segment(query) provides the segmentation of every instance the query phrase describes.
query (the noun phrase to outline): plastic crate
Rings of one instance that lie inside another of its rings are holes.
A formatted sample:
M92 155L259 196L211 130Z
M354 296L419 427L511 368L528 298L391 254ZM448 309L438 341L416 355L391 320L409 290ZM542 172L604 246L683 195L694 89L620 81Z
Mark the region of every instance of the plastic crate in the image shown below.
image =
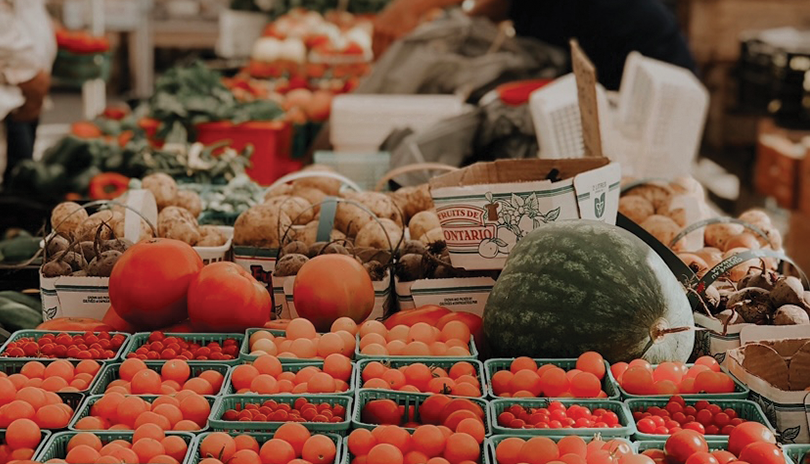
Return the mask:
M486 374L486 380L489 396L495 398L500 398L494 392L492 388L492 378L495 373L502 370L509 370L512 362L516 358L493 358L484 362ZM609 365L605 361L606 370L606 374L602 380L602 389L607 395L607 400L619 400L621 396L618 385L613 378L607 375L609 371ZM534 360L539 367L545 364L551 364L568 371L576 367L576 358L535 358Z
M0 360L0 372L10 375L20 373L23 366L32 360L17 360L18 358L4 358ZM92 389L99 380L106 363L99 362L100 368L86 389L76 392L65 392L69 393L92 394ZM47 358L35 360L46 366L60 359ZM76 360L71 360L70 362L75 366L81 361Z
M44 462L53 459L64 459L67 454L67 445L71 439L81 431L63 431L52 435L45 445L39 452L35 453L34 461L39 462ZM124 440L131 443L133 438L134 432L122 431L95 431L91 433L100 439L103 445L105 445L115 440ZM193 433L174 431L167 431L166 436L178 436L184 439L188 446L188 450L184 459L181 463L186 464L195 437Z
M236 339L237 346L241 346L244 338L244 333L165 333L165 337L177 337L189 342L204 344L212 342L217 342L221 343L228 339ZM142 346L147 342L150 333L144 332L140 332L133 335L130 341L122 355L122 360ZM230 360L188 360L189 366L201 363L208 363L215 362L219 364L235 365L240 363L238 352L234 359Z
M466 360L467 361L477 360L479 354L474 341L474 337L471 336L469 346L470 356L448 356L424 357L421 359L429 359L437 361L447 360L458 361ZM383 360L388 361L392 359L405 358L413 358L413 356L376 355L361 354L360 349L360 337L358 333L356 336L355 359L359 361L365 359L381 361Z
M104 394L109 384L114 381L120 378L119 374L121 363L112 363L103 367L101 372L97 376L97 380L90 392L91 395L100 395ZM208 370L213 370L222 374L224 378L222 386L219 391L214 391L214 396L218 395L226 388L225 383L230 367L228 364L212 362L213 361L203 362L202 361L189 365L191 373L189 378L197 377L202 372ZM146 366L159 374L166 361L145 361Z
M53 359L65 359L71 361L80 361L83 359L75 358L52 358L20 357L6 357L5 353L9 344L23 338L32 338L37 341L46 334L52 334L56 335L60 334L79 335L87 333L83 331L34 330L20 330L13 333L5 343L0 348L0 359L4 358L9 360L22 361L28 361L35 360L39 361ZM121 332L108 332L111 336L118 335L124 336L125 340L113 358L103 359L97 359L96 362L103 363L114 362L119 359L126 351L131 341L132 335ZM101 333L97 331L93 333Z
M810 450L810 444L790 444L782 446L782 450L787 460L787 464L801 464L804 458Z
M229 395L220 398L216 403L209 417L209 425L212 431L232 431L245 433L250 432L273 432L286 422L248 422L223 420L222 416L226 410L232 409L237 405L243 406L247 404L261 404L269 400L292 405L300 398L304 398L313 403L327 403L333 405L342 405L346 410L346 419L339 423L309 422L301 422L311 432L328 433L334 433L342 436L346 435L351 427L351 420L353 401L351 397L335 395Z
M446 360L436 360L429 358L392 358L386 362L387 367L394 368L417 363L423 363L430 367L437 367L448 370L455 364L463 361ZM487 395L487 389L483 363L477 360L463 360L472 364L476 371L477 377L481 386L482 398ZM363 382L362 377L362 373L365 366L374 361L366 359L358 361L356 366L357 374L354 379L355 383L353 387L355 391L361 390Z
M49 431L45 430L41 430L41 440L38 446L34 451L34 456L30 459L35 460L38 454L42 453L46 449L48 441L53 434ZM5 443L5 436L6 430L2 429L0 432L0 443ZM38 462L44 462L43 460Z
M694 394L684 394L678 395L687 400L697 400L701 399L708 400L717 400L738 399L743 400L747 399L750 391L748 387L741 382L735 377L725 368L721 366L721 371L731 377L735 384L735 390L733 393L717 394L702 393ZM653 395L637 395L626 392L618 383L609 368L607 373L611 380L616 386L620 393L622 399L666 398L667 399L672 396L671 394ZM689 369L695 364L686 364ZM652 365L653 369L658 365Z
M75 428L75 424L80 420L90 414L90 410L93 404L103 397L103 395L93 395L87 397L81 405L79 409L70 422L68 429L72 431L89 431L94 433L98 432L94 430L79 430ZM151 403L162 395L138 395L138 397ZM209 406L213 409L217 397L213 396L203 396L209 402ZM206 426L194 432L197 433L208 430L208 423Z
M390 153L386 152L372 153L363 154L359 153L340 153L328 151L316 151L314 157L314 163L324 165L330 167L340 174L352 180L365 190L373 190L378 182L390 169Z
M562 434L560 429L516 429L504 427L498 424L497 417L513 405L518 405L531 408L538 408L547 407L549 403L553 401L561 403L567 407L574 405L584 406L593 411L599 408L614 412L619 417L620 428L577 428L565 429L565 434L583 436L592 436L598 434L604 437L617 438L630 438L636 431L636 426L629 409L625 404L619 401L603 400L570 399L566 400L518 398L493 399L489 403L489 413L490 427L494 434L521 436L553 436Z
M196 464L201 461L200 450L200 445L204 438L214 432L208 432L197 435L191 446L186 461L182 464ZM320 433L320 435L324 435L330 438L336 444L336 454L334 464L340 464L343 456L343 439L339 435L330 433ZM250 433L249 435L257 441L260 447L266 442L273 438L274 433ZM225 432L234 437L243 433L241 432L232 432Z
M314 366L320 368L324 367L322 359L317 361L303 361L299 363L282 363L282 371L297 372L302 369L309 366ZM355 394L355 391L353 387L357 382L355 379L358 374L358 370L356 364L352 362L352 376L349 380L348 384L349 388L346 392L338 393L331 393L326 395L348 396L352 398ZM231 376L235 367L232 367L229 371L228 375L225 380L225 387L222 392L223 395L229 395L238 394L231 384ZM302 395L298 393L289 393L288 395Z
M484 459L482 462L486 464L499 464L495 458L495 451L498 444L502 441L508 438L518 438L527 440L533 437L527 436L519 436L512 434L507 435L496 435L486 438L484 444ZM546 437L556 442L565 437L563 435L558 435ZM614 438L625 442L632 447L634 447L633 443L624 438ZM591 441L594 437L582 437L586 443Z
M363 428L371 430L379 425L364 423L361 419L362 408L370 401L380 399L390 399L394 401L399 405L405 407L405 411L408 411L410 407L414 407L414 418L415 422L419 422L419 408L424 401L433 394L414 393L380 390L361 390L356 393L352 420L354 428ZM486 400L479 398L464 398L480 406L484 412L484 423L487 437L493 433L488 418L488 404Z
M773 431L774 430L759 405L751 401L745 400L714 400L710 402L719 406L723 409L729 408L734 410L740 418L750 421L758 422L764 425ZM631 416L634 411L641 409L645 410L650 407L657 406L662 408L668 403L668 399L642 398L636 399L627 399L625 403ZM640 432L636 429L634 437L637 440L659 440L668 436L668 435L649 434ZM725 435L706 435L706 439L723 439L728 437ZM699 400L688 400L686 405L693 405Z

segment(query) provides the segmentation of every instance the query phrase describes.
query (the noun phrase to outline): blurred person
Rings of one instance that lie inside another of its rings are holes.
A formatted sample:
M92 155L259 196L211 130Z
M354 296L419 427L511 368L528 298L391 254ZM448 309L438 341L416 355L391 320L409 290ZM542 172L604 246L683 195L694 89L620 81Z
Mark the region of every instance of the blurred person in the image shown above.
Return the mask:
M52 22L45 8L45 0L0 0L0 118L3 122L0 126L0 171L5 163L5 173L2 180L7 185L11 171L18 162L32 157L37 126L44 101L50 87L50 75L57 48Z
M599 80L608 90L618 90L625 61L630 51L638 51L643 55L695 71L696 67L692 55L673 15L661 0L478 0L469 14L476 16L484 16L496 22L512 19L517 35L531 37L567 49L569 40L575 37L596 67ZM395 41L406 35L417 26L428 13L437 8L444 8L461 4L464 0L394 0L375 18L373 44L375 56L379 56Z

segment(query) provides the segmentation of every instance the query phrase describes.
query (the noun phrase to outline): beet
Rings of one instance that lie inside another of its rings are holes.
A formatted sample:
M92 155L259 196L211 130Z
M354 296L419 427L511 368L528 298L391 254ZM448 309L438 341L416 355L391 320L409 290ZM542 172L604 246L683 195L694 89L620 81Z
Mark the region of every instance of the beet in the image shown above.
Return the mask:
M803 299L804 289L800 279L792 276L783 276L778 279L773 289L770 293L770 297L772 302L775 307L780 307L786 305L791 305L802 306L804 302Z
M759 325L768 324L774 312L774 307L771 302L768 291L760 288L752 287L740 290L730 295L726 307L735 311L742 317L745 322Z
M810 318L805 310L801 307L794 305L785 305L778 308L774 315L773 320L774 325L787 325L810 324Z

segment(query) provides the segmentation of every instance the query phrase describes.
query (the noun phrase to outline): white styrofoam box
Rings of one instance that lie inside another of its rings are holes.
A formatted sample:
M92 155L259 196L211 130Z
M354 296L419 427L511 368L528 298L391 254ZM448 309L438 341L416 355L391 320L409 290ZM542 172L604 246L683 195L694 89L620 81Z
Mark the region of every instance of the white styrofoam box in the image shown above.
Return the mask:
M636 142L637 152L626 153L628 160L623 162L627 175L638 177L670 177L689 174L698 150L708 110L709 92L689 70L643 56L633 51L627 58L621 83L616 125L625 146L632 147Z
M268 15L261 12L249 12L226 9L219 16L219 35L215 46L216 52L219 56L226 58L242 58L250 56L255 41L260 38L268 21Z
M335 97L332 103L330 122L330 140L333 146L347 147L370 146L378 147L394 129L409 128L417 132L430 127L440 120L461 114L467 106L459 97L451 95L371 95L347 94Z
M545 159L563 159L580 158L584 156L584 148L575 74L568 74L535 91L530 95L529 108L532 116L540 150L539 157ZM609 158L613 152L611 140L612 132L611 119L605 90L601 85L597 85L597 96L603 151Z

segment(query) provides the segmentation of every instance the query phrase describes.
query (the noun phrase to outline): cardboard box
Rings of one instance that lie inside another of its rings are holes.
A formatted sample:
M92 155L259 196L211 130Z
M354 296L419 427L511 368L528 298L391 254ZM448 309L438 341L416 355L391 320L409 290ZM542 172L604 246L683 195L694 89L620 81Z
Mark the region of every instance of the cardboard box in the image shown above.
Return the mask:
M445 307L455 312L461 311L473 313L482 316L488 297L496 281L490 277L465 277L463 278L437 279L422 279L410 282L401 282L395 277L395 285L397 300L400 310L411 309L426 305L435 305Z
M502 269L509 253L522 236L545 223L574 219L590 219L615 224L618 208L621 171L619 164L610 162L607 158L593 158L550 160L531 159L521 160L505 160L477 163L466 168L430 179L431 194L438 214L453 266L469 270L493 270Z
M392 297L391 282L391 273L387 271L382 281L373 281L373 285L375 293L375 303L371 314L369 315L368 320L381 320L389 316L391 312L386 309L386 308L395 306L387 301ZM294 318L299 317L294 305L293 294L293 289L295 276L275 278L282 281L282 290L281 294L284 300L281 318ZM278 299L278 293L274 296Z
M274 319L282 318L282 314L284 314L286 305L283 298L279 298L278 295L283 295L283 282L277 278L273 277L279 250L277 249L269 249L245 246L233 246L233 261L249 272L255 279L266 287L271 295L273 302L273 309Z
M727 360L727 351L739 348L742 344L741 334L744 330L750 337L752 333L759 337L777 340L791 337L800 334L810 339L810 325L787 326L765 325L760 326L748 323L730 325L724 329L723 324L717 319L695 311L694 315L696 327L709 329L696 331L695 349L694 353L698 356L708 355L713 357L721 364Z
M810 414L810 391L805 390L810 386L810 332L806 326L789 326L784 328L776 338L770 332L770 327L760 326L744 327L740 333L742 347L728 351L727 367L734 376L750 388L750 398L761 406L769 421L779 433L783 443L810 443L810 434L808 430L808 418Z
M799 141L806 132L793 131L776 127L772 120L764 119L759 125L758 130L756 158L756 165L754 183L757 191L763 195L773 197L782 208L793 209L799 207L802 185L802 167L806 162L808 148Z

